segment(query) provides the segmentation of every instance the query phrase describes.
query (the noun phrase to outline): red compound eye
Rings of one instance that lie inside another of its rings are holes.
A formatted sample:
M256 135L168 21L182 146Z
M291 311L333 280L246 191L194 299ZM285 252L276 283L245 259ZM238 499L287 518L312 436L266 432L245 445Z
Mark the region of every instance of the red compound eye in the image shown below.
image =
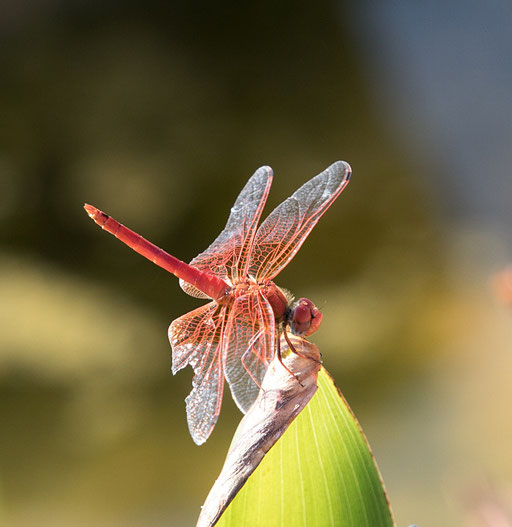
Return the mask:
M315 332L318 328L322 319L322 315L320 312L310 300L302 297L297 303L296 307L292 311L290 318L290 327L293 333L300 336L307 336Z

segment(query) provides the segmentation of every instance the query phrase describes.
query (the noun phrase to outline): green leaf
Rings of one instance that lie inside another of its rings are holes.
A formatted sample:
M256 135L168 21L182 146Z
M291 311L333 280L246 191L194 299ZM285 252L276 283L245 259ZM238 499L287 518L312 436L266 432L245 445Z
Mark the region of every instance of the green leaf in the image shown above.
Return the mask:
M342 395L327 372L322 368L318 378L318 390L310 402L266 456L227 509L217 525L224 527L285 527L289 526L320 527L370 527L393 526L394 522L379 472L368 444L360 426Z

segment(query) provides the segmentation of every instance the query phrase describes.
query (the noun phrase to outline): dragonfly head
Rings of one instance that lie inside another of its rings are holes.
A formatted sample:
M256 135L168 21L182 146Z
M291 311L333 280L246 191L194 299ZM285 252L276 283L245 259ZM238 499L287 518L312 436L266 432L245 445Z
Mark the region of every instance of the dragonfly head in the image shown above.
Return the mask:
M300 298L290 312L288 322L292 333L298 336L308 336L315 332L319 328L322 318L322 314L316 307L312 301L306 298Z

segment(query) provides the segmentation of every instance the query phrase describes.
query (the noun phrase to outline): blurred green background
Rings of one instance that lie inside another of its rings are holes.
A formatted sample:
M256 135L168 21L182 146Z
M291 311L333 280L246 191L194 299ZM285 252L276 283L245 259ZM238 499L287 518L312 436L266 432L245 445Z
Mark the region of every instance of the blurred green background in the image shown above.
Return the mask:
M338 158L350 162L355 172L351 184L317 226L295 259L276 281L297 295L310 297L324 312L323 327L312 338L366 431L384 477L399 525L475 525L481 487L505 494L512 481L512 381L512 313L496 299L490 286L493 274L512 261L512 148L511 6L508 2L367 2L201 2L96 2L84 0L5 1L0 14L0 293L0 517L7 526L137 526L192 525L219 470L240 415L227 393L215 433L203 447L194 446L186 426L184 400L192 385L190 368L171 377L167 324L202 303L179 290L177 280L99 230L81 209L84 201L90 202L185 261L205 249L221 230L236 195L256 168L269 163L276 173L266 212Z

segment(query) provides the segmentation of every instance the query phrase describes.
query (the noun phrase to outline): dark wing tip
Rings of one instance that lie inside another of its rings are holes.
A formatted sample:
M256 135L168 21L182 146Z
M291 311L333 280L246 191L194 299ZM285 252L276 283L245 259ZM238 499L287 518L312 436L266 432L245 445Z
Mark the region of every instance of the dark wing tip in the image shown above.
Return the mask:
M351 167L348 162L342 161L337 161L330 166L327 170L336 172L342 174L342 181L347 182L347 184L350 180L352 175L352 171Z
M270 166L266 165L263 165L256 170L254 174L258 174L262 173L266 174L270 176L273 176L273 170Z

